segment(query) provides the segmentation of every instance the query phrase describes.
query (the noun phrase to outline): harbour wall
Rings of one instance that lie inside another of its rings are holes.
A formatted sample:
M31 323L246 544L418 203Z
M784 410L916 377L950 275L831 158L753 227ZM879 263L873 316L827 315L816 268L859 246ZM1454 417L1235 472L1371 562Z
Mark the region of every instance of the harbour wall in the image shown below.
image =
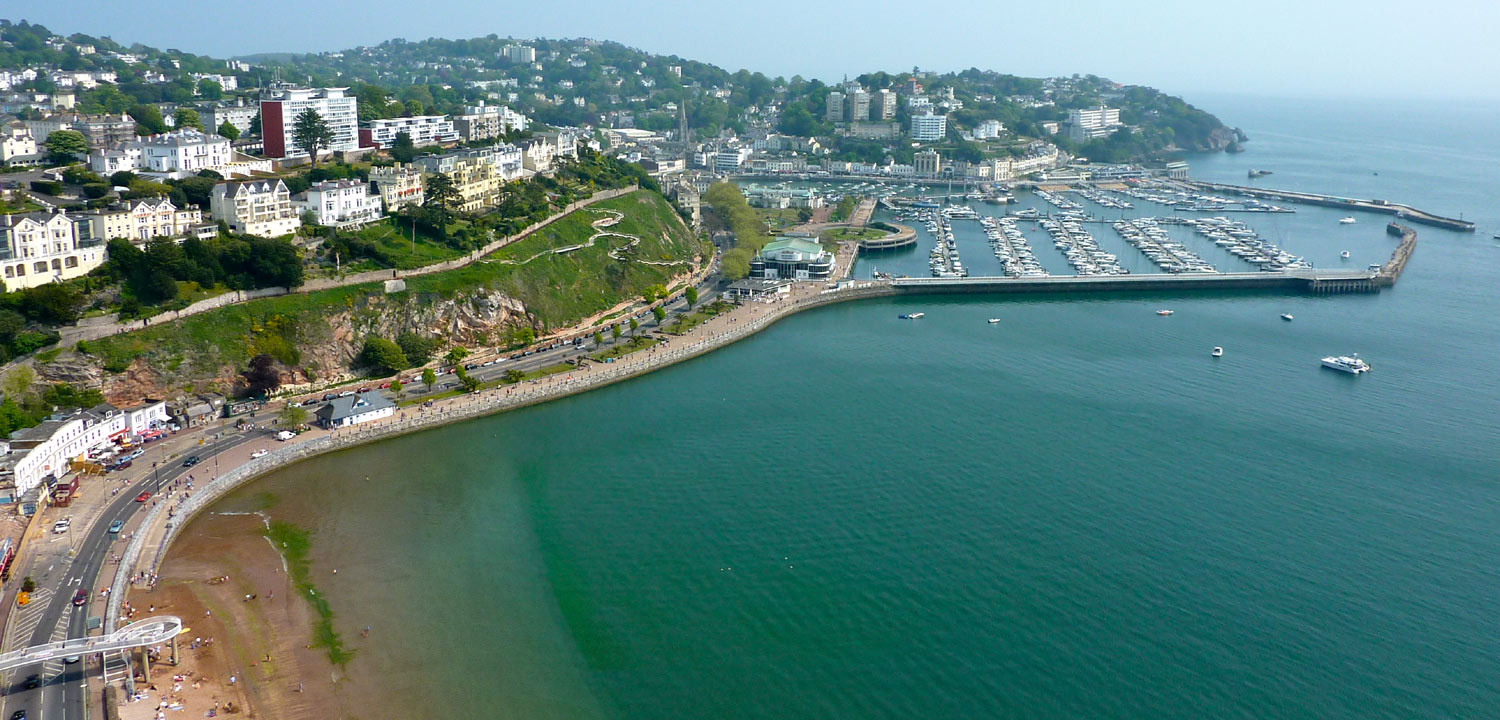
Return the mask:
M1236 185L1196 181L1184 181L1189 185L1201 190L1234 194L1261 199L1272 199L1307 204L1388 214L1416 223L1465 232L1475 232L1475 223L1429 213L1406 205L1376 200L1360 200L1320 194L1244 187Z

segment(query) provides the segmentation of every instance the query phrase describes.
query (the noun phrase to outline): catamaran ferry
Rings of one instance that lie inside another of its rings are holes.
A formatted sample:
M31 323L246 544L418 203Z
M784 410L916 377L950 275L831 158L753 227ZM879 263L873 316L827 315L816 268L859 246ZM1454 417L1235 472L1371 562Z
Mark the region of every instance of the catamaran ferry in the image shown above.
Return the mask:
M1329 368L1356 375L1370 370L1370 365L1356 355L1352 356L1332 356L1323 358L1321 362L1323 367Z

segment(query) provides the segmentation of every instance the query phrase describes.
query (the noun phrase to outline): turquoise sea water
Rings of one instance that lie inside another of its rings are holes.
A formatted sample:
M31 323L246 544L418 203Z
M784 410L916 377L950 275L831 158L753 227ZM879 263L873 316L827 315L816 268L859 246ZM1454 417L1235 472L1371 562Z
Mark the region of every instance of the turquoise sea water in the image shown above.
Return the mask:
M806 313L712 356L584 396L312 461L245 488L223 506L251 506L264 491L280 498L272 513L314 529L314 570L346 633L368 624L346 693L354 709L442 717L610 718L1039 717L1441 718L1490 716L1500 705L1500 598L1493 559L1500 556L1500 369L1496 290L1500 141L1473 111L1220 97L1195 100L1252 136L1245 155L1192 158L1195 177L1240 183L1251 166L1276 172L1258 184L1394 199L1480 221L1477 235L1420 229L1420 246L1398 288L1375 296L1321 298L1267 294L1027 298L945 297L846 304ZM1378 215L1341 227L1334 212L1304 207L1296 216L1245 216L1261 233L1325 266L1347 248L1358 266L1383 259L1393 246ZM1322 355L1359 351L1376 369L1359 378L1319 369ZM978 239L964 260L977 266L989 251ZM1037 254L1056 252L1036 233Z

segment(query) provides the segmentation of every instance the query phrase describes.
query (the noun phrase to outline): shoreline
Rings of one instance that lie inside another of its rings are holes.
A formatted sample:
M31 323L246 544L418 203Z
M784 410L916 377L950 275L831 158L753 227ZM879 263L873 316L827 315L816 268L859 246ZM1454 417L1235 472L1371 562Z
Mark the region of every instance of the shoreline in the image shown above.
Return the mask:
M201 484L171 514L172 504L164 503L152 508L124 550L110 585L104 620L105 633L114 631L121 621L121 604L128 602L131 590L151 591L153 587L129 582L137 572L148 576L161 570L167 554L191 523L226 495L256 479L313 457L392 438L553 401L618 383L684 362L750 337L786 318L810 309L855 300L896 295L896 291L879 283L859 282L838 290L826 289L823 283L807 282L796 286L791 295L770 303L752 301L712 319L669 341L670 345L629 354L614 363L587 366L556 375L438 401L432 408L408 408L395 418L347 429L321 433L313 438L294 441L259 458L253 458ZM246 674L243 691L256 705L285 706L293 699L280 696L294 691L265 686ZM305 622L292 622L307 638L273 638L283 643L311 639L313 609L288 586L282 597L303 606L291 615L301 615ZM233 625L223 626L227 635Z

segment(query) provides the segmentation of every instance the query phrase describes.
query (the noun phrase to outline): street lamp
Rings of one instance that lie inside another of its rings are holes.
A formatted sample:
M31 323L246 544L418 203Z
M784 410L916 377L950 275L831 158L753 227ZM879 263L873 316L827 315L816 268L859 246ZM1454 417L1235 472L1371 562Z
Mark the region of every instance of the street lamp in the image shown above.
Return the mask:
M156 490L156 494L160 495L160 484L159 465L159 461L153 463L153 471L155 479Z

